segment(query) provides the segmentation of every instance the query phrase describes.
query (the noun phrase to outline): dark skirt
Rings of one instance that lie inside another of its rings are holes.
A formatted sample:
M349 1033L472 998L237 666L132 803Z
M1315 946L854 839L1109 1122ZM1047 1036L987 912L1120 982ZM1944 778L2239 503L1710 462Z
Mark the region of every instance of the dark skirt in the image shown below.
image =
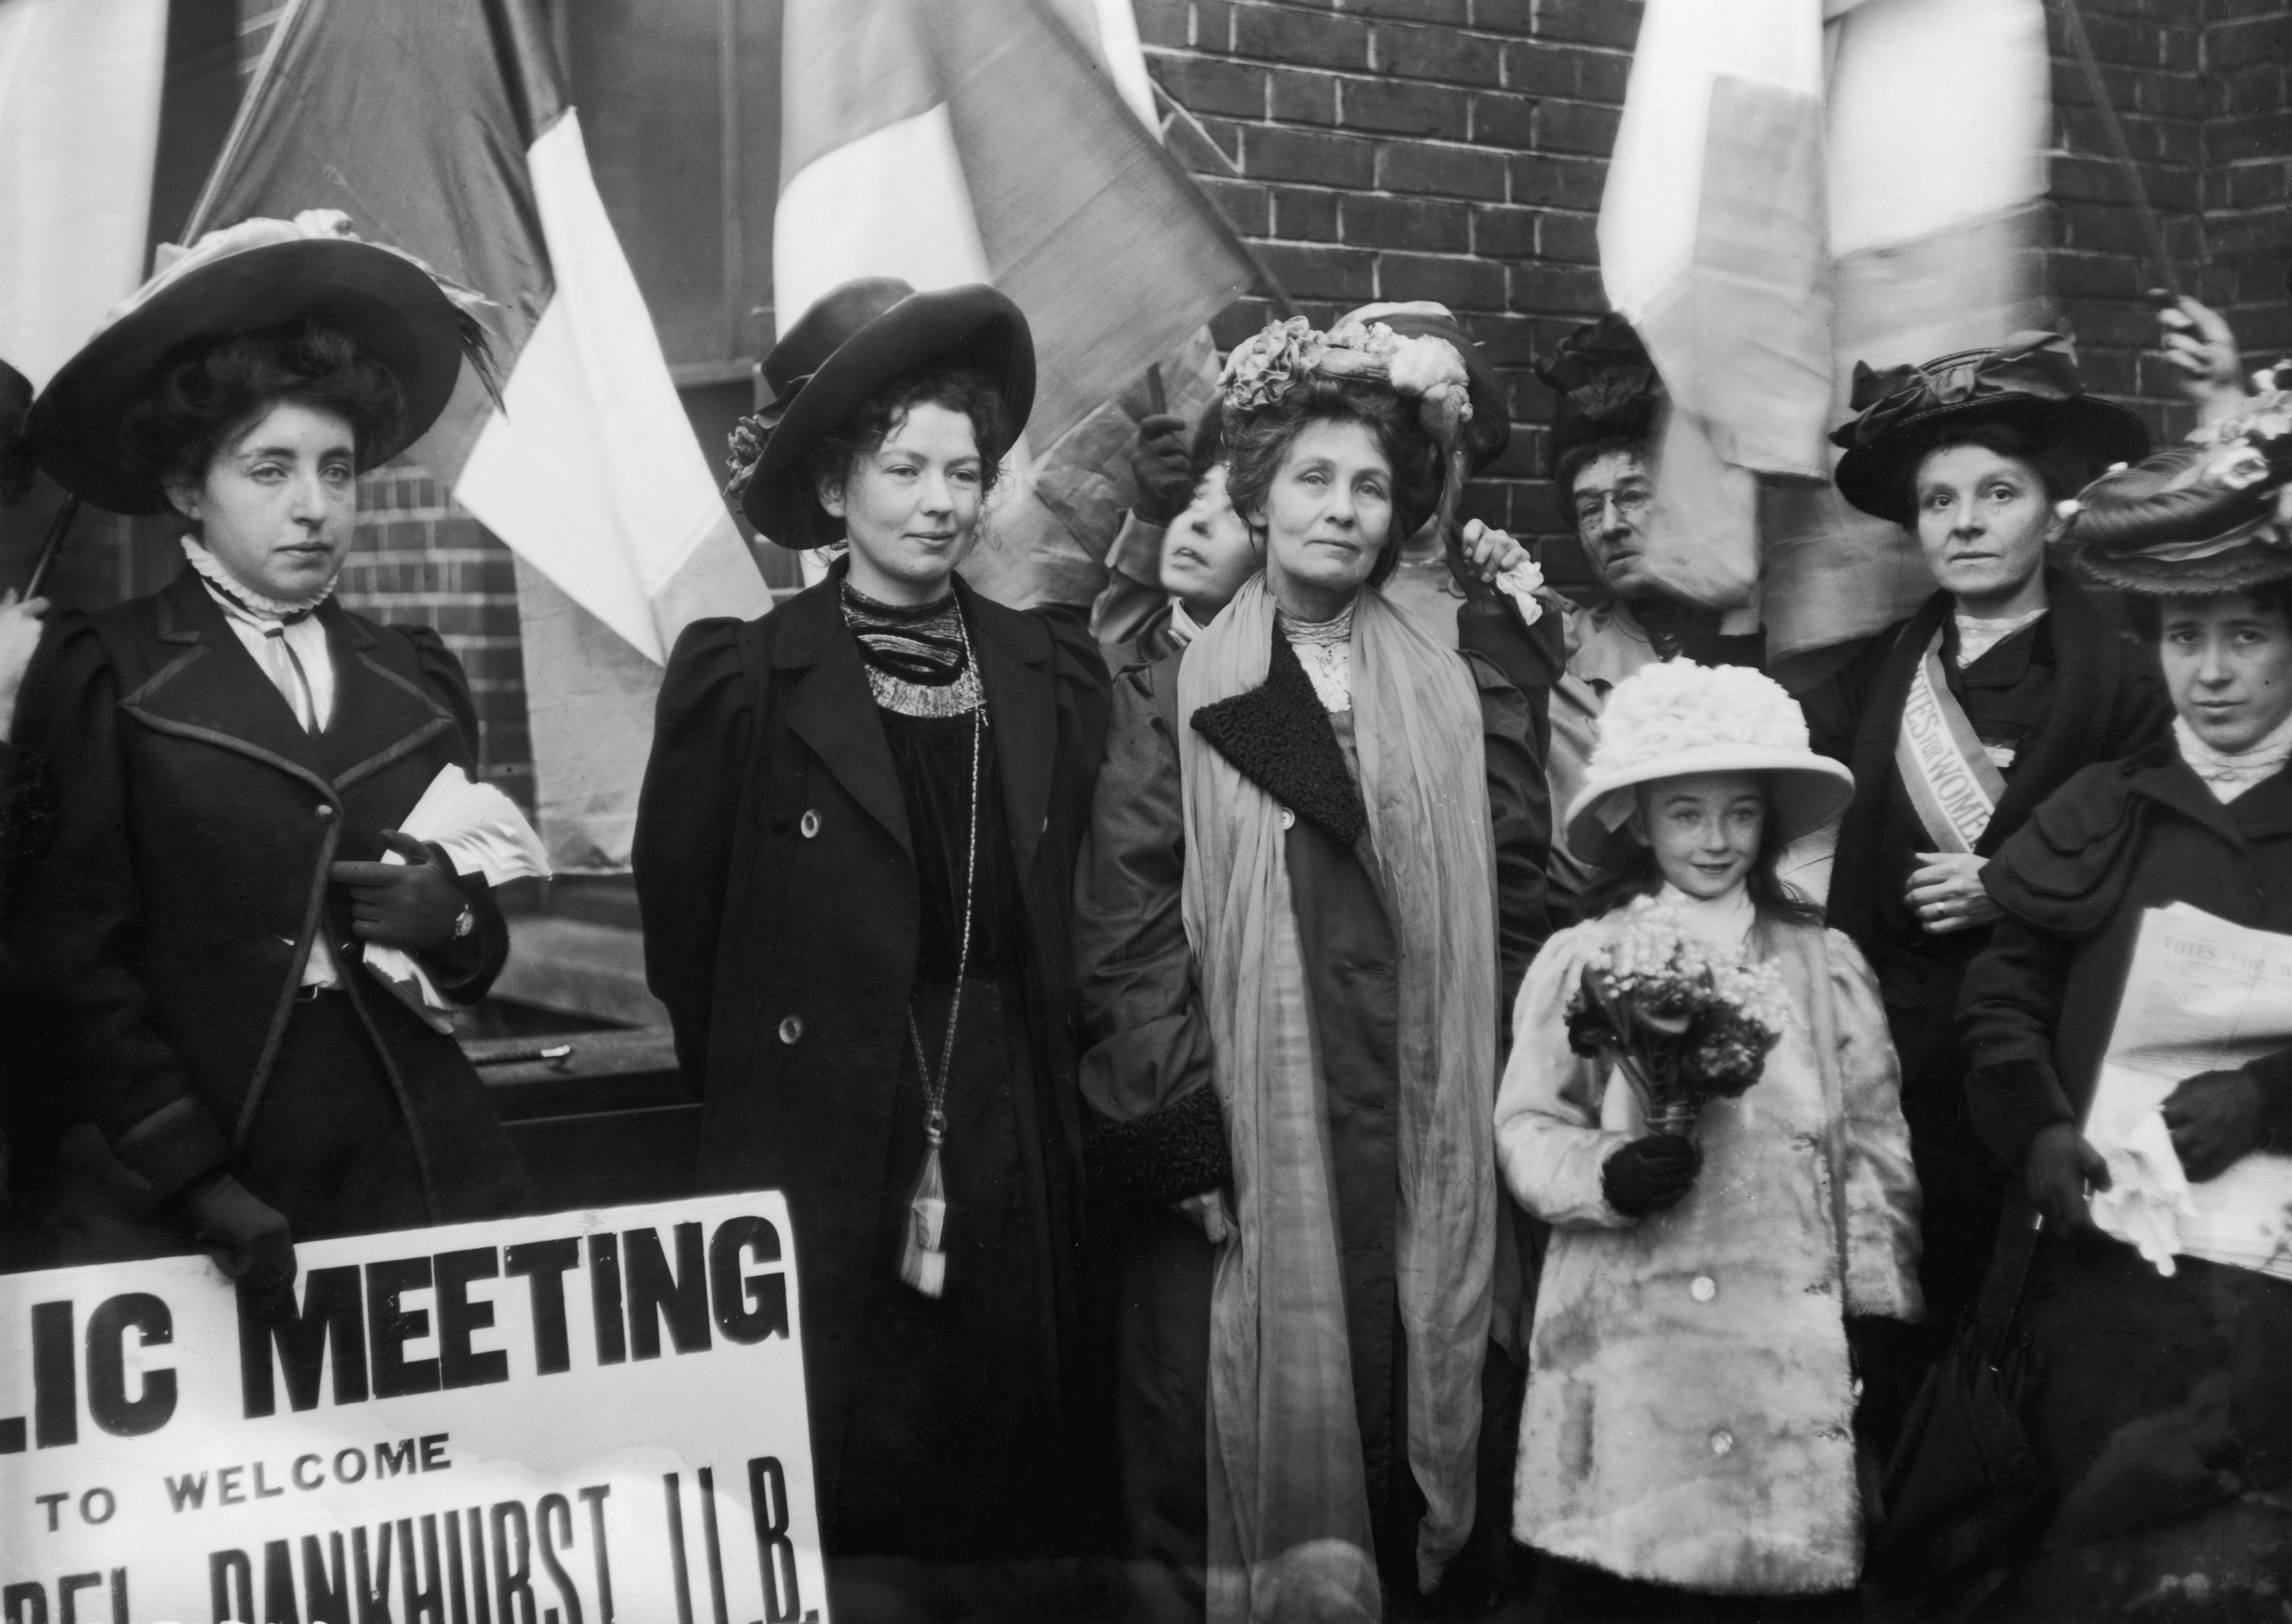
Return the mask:
M858 1345L850 1379L843 1456L836 1481L819 1485L828 1551L835 1555L893 1554L931 1562L977 1562L1069 1552L1075 1548L1058 1349L1058 1303L1047 1230L1039 1087L1029 1045L1006 1015L1016 1002L992 980L966 982L945 1106L946 1287L936 1300L904 1284L898 1275L912 1196L925 1158L925 1095L911 1046L899 1073L889 1152L880 1188L877 1257L830 1288L865 1300L868 1333ZM915 999L917 1030L936 1070L951 989L919 988Z

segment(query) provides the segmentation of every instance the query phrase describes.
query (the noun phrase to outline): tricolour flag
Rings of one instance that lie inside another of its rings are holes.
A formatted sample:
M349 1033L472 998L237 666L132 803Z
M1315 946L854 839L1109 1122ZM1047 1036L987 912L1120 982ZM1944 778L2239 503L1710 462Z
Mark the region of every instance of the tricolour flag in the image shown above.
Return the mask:
M1021 489L999 500L986 542L964 568L975 585L1008 603L1089 602L1104 579L1097 555L1114 532L1113 510L1128 498L1123 463L1148 366L1166 363L1171 409L1188 413L1207 403L1214 360L1201 327L1251 284L1255 269L1232 232L1159 141L1129 0L786 0L781 183L774 234L774 315L783 332L824 292L856 276L898 276L921 289L991 281L1025 311L1035 335L1040 384L1026 440L1036 454Z
M453 405L412 454L517 553L526 679L543 829L560 870L625 867L660 667L678 631L698 615L763 613L771 598L683 413L648 312L592 179L577 115L566 97L538 0L295 0L280 21L192 223L192 232L317 207L344 210L359 236L405 250L494 302L484 312L504 382L496 402L465 368Z
M1715 607L1740 606L1756 592L1772 659L1866 634L1900 618L1933 588L1909 537L1845 507L1827 483L1835 457L1825 433L1843 419L1854 361L1884 367L1998 340L2032 322L2029 217L2044 188L2046 55L2040 0L1648 0L1599 222L1603 279L1611 303L1641 328L1674 402L1657 444L1658 498L1648 548L1650 570L1682 596Z

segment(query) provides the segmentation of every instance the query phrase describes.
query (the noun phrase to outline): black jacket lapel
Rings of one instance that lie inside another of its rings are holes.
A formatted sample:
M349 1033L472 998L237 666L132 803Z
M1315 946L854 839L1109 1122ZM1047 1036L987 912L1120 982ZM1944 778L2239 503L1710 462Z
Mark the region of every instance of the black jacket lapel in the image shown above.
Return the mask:
M346 789L456 726L452 714L422 691L417 683L391 668L378 657L375 633L331 601L318 616L327 631L335 681L335 698L328 722L319 740L320 756L335 784Z
M787 725L819 755L848 794L896 839L912 860L913 848L901 789L858 644L843 618L839 602L840 571L828 581L786 603L774 612L787 618L775 643L774 664L779 669L803 672L786 712Z
M187 570L157 597L157 635L162 642L182 645L185 652L121 699L122 708L147 725L180 737L199 739L264 763L307 782L332 799L315 740L235 634L194 572Z

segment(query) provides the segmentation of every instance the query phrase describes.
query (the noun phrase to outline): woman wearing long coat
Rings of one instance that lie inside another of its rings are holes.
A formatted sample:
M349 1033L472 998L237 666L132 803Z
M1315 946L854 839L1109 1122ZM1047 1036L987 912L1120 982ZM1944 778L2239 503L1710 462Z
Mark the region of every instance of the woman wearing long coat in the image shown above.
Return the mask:
M2053 509L2102 465L2142 455L2146 432L2129 411L2083 395L2067 339L2033 333L1996 351L1968 352L1863 379L1855 400L1862 414L1841 430L1840 490L1861 509L1911 529L1941 587L1914 615L1881 633L1831 681L1804 698L1814 747L1852 769L1857 792L1839 829L1828 901L1828 922L1857 942L1878 975L1902 1076L1901 1100L1926 1200L1922 1278L1931 1317L1920 1343L1890 1361L1878 1412L1899 1408L1980 1287L1996 1232L2000 1180L1968 1120L1954 1016L1960 980L1996 917L1981 892L1978 872L2047 796L2086 764L2127 755L2159 737L2170 716L2150 653L2125 635L2074 579L2043 564L2047 538L2061 527ZM1987 820L1955 831L1932 829L1905 775L1906 724L1920 738L1969 739L1979 755L1965 769L1989 780ZM1912 707L1931 674L1933 703Z
M1983 879L2006 916L1966 974L1961 1014L1973 1123L2001 1164L2017 1175L2016 1211L2042 1219L2007 1343L2043 1492L2030 1546L1996 1603L2001 1616L2244 1620L2280 1610L2284 1575L2292 1571L2291 1289L2277 1259L2244 1265L2187 1254L2154 1260L2095 1224L2088 1196L2144 1183L2159 1208L2173 1207L2167 1173L2200 1192L2252 1153L2292 1143L2292 1048L2217 1063L2178 1079L2147 1120L2172 1168L2142 1167L2118 1143L2104 1156L2084 1135L2146 915L2189 907L2238 925L2292 937L2292 529L2279 515L2288 446L2277 429L2292 394L2275 393L2210 431L2211 443L2175 448L2089 487L2069 536L2072 568L2128 594L2159 646L2176 716L2169 739L2073 777L1999 853Z
M1080 618L1001 609L950 574L977 519L977 486L1024 422L1033 382L1031 343L1017 307L982 287L919 295L887 279L837 288L782 338L765 373L791 379L744 490L751 517L783 543L819 545L846 529L818 504L812 477L971 480L972 495L880 544L857 525L827 579L754 622L698 621L680 640L665 678L634 852L651 986L672 1011L681 1064L703 1095L702 1187L784 1191L795 1223L816 1474L827 1554L972 1563L1077 1551L1091 1539L1093 1475L1103 1475L1083 1246L1082 1174L1067 973L1072 872L1106 724L1105 668ZM934 1294L903 1277L926 1154L945 1179L943 1282ZM856 585L877 546L891 563L917 529L932 531L909 610ZM953 434L955 456L944 470L902 436L926 421ZM927 1138L932 1082L943 1088L943 1155Z
M1529 706L1486 660L1442 648L1377 594L1400 542L1432 512L1440 480L1409 399L1381 382L1303 378L1290 393L1233 403L1252 372L1246 355L1229 369L1225 405L1239 507L1266 539L1268 567L1187 650L1123 674L1077 892L1077 972L1090 1046L1080 1067L1095 1173L1125 1210L1118 1329L1119 1457L1130 1555L1155 1564L1211 1617L1287 1616L1311 1604L1351 1618L1381 1594L1403 1615L1436 1585L1473 1525L1482 1395L1505 1402L1504 1355L1488 1353L1497 1292L1518 1281L1509 1253L1497 1264L1499 1219L1486 1131L1500 1008L1542 938L1546 810ZM1311 621L1292 618L1284 593L1323 533L1349 554L1350 578L1327 588ZM1417 1159L1451 1088L1472 1118L1441 1167L1465 1171L1435 1196ZM1481 998L1489 1030L1428 1031L1433 965L1448 966L1443 991ZM1365 498L1296 446L1320 430L1360 455ZM1381 685L1399 681L1424 707L1413 746L1391 734ZM1267 855L1256 882L1222 878L1227 841ZM1469 851L1438 845L1427 804L1453 812ZM1287 918L1244 912L1256 883L1277 884ZM1412 1203L1417 1236L1442 1235L1437 1281L1410 1247ZM1410 776L1410 748L1442 752L1447 777ZM1482 566L1509 553L1508 537L1467 530ZM1501 1525L1501 1468L1479 1510L1485 1536ZM1250 353L1291 345L1297 335L1269 327ZM1285 477L1312 497L1289 508Z
M189 565L167 588L95 615L60 614L26 684L19 734L56 787L56 829L23 897L16 959L68 1023L77 1071L70 1099L34 1103L39 1114L93 1123L156 1199L266 1294L293 1279L293 1240L504 1216L527 1200L523 1175L474 1071L450 1035L449 1005L480 998L507 956L506 931L485 873L401 832L432 783L475 773L476 715L459 664L429 627L384 627L345 610L330 594L349 548L355 472L393 456L443 409L473 332L446 292L413 261L342 234L333 215L250 222L201 241L60 371L35 406L30 430L45 470L69 489L113 511L180 513ZM391 987L363 964L369 945L401 949L428 982Z

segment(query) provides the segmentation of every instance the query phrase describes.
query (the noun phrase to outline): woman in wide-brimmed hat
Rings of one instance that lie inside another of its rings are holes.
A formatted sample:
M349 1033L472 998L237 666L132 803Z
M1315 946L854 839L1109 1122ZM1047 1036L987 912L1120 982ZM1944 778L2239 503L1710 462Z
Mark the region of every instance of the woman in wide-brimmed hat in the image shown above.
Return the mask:
M1514 1533L1551 1558L1538 1595L1557 1618L1699 1616L1681 1590L1751 1597L1848 1592L1860 1574L1861 1523L1851 1349L1872 1323L1917 1319L1917 1194L1876 982L1862 955L1774 873L1782 847L1835 816L1854 789L1845 768L1810 751L1802 713L1776 683L1755 671L1675 661L1645 667L1609 694L1585 786L1568 812L1567 838L1597 875L1585 900L1591 917L1550 940L1523 984L1496 1116L1497 1151L1513 1193L1555 1228L1539 1283L1519 1455ZM1747 967L1764 977L1771 1048L1748 1090L1710 1101L1683 1133L1647 1105L1605 1053L1589 1054L1574 1010L1587 969L1610 953L1618 977L1661 967L1656 938L1691 941L1715 978Z
M973 594L956 570L978 539L1001 460L1027 421L1036 378L1029 328L1015 304L983 285L924 293L881 278L836 287L785 333L763 366L775 400L734 435L735 489L761 532L787 547L845 546L824 580L756 621L700 620L681 636L665 675L634 848L650 985L672 1012L681 1060L704 1098L703 1188L783 1190L797 1229L816 1477L827 1555L983 1563L1076 1550L1088 1539L1103 1447L1094 1436L1067 949L1074 860L1104 733L1107 676L1079 617L1010 611Z
M188 565L167 588L94 615L60 614L26 687L20 734L57 786L57 829L24 897L17 960L66 1014L81 1070L55 1102L67 1119L90 1120L157 1199L264 1293L293 1278L292 1240L504 1215L526 1199L519 1163L451 1031L451 1006L480 998L505 957L507 935L488 882L544 870L531 830L499 791L470 784L479 733L468 686L456 659L428 627L385 627L344 609L333 593L352 541L357 475L411 445L442 410L467 353L483 354L467 295L396 251L355 239L340 214L313 212L293 221L252 220L162 255L163 270L48 382L27 429L42 468L71 493L117 513L173 514Z
M1265 564L1182 652L1124 672L1077 892L1077 976L1089 1047L1079 1070L1094 1172L1124 1209L1117 1384L1129 1551L1207 1603L1213 1619L1410 1616L1457 1565L1452 1597L1485 1604L1490 1568L1461 1554L1499 1552L1500 1511L1481 1491L1482 1389L1505 1394L1519 1279L1505 1243L1487 1125L1504 1000L1544 933L1542 860L1549 825L1526 703L1489 663L1448 648L1382 596L1400 543L1441 507L1473 413L1465 363L1449 340L1357 323L1321 334L1299 319L1268 327L1233 352L1221 386L1232 505L1260 539ZM1500 531L1472 536L1495 565L1519 551Z
M2070 340L2056 332L2027 332L1994 349L1964 351L1879 375L1859 367L1853 400L1860 415L1837 431L1839 490L1859 508L1910 529L1940 589L1912 617L1884 631L1804 703L1816 748L1852 766L1857 794L1839 829L1827 906L1831 923L1856 941L1879 973L1903 1074L1902 1102L1927 1197L1924 1281L1933 1314L1927 1332L1908 1338L1869 1376L1884 1408L1899 1412L1981 1282L1996 1232L2000 1178L1967 1120L1954 1016L1960 978L1997 915L1980 883L1981 867L2044 799L2085 765L2124 755L2159 737L2170 715L2151 662L2077 582L2046 560L2062 523L2055 507L2105 467L2143 456L2147 434L2131 411L2084 394Z
M2186 1573L2204 1572L2203 1617L2263 1617L2292 1570L2292 1289L2266 1241L2239 1256L2204 1239L2281 1234L2280 1157L2292 1140L2292 1054L2262 991L2251 1041L2188 1054L2147 1111L2093 1111L2143 923L2173 908L2261 932L2292 936L2292 393L2268 392L2184 445L2106 476L2078 495L2064 543L2068 566L2088 580L2133 594L2136 625L2154 641L2176 715L2169 739L2071 778L1994 857L1982 877L2004 916L1965 974L1960 1024L1974 1127L2014 1181L2023 1237L2031 1208L2043 1218L2010 1323L2020 1410L2038 1478L2020 1544L1983 1553L2016 1571L1996 1593L1998 1617L2133 1617ZM1944 1576L1908 1549L1904 1577L1915 1583Z

